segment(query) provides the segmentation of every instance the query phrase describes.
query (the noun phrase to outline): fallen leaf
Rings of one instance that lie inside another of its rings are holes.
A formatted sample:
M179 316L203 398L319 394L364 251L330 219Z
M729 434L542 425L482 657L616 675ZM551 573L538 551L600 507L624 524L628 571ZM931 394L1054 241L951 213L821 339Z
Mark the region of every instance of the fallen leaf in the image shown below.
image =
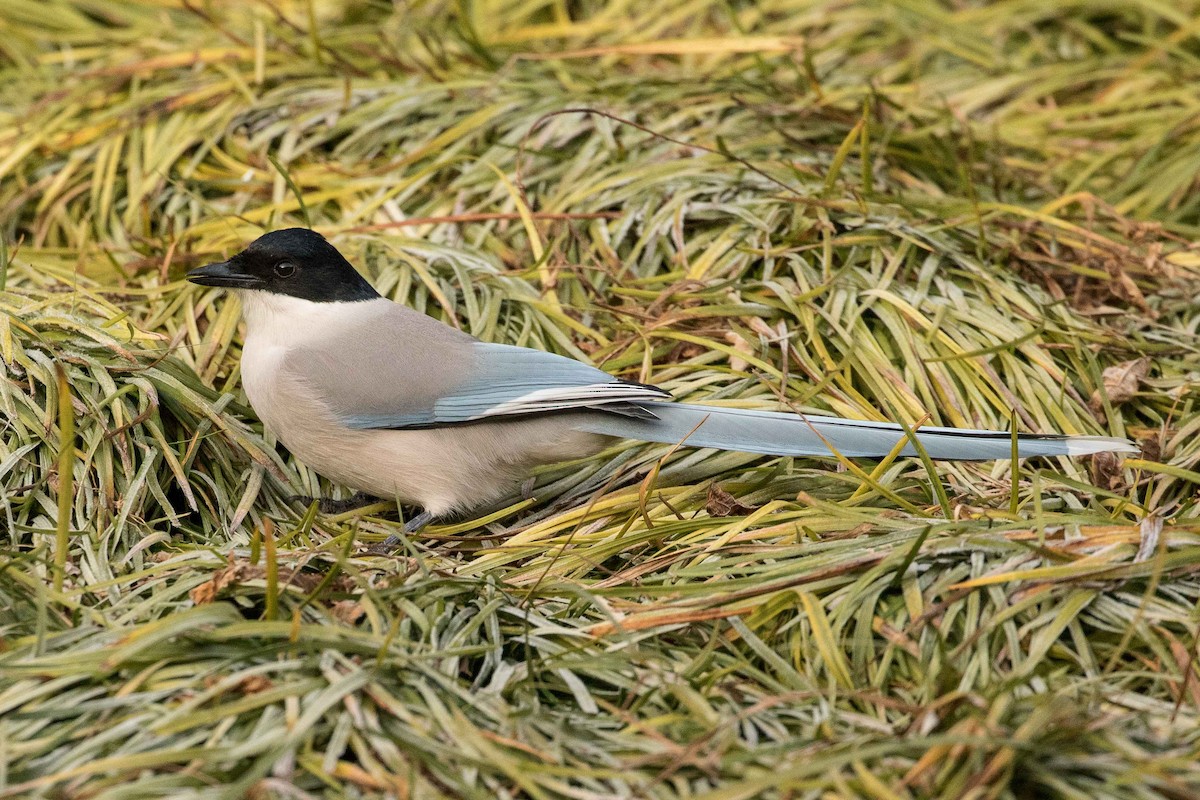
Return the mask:
M198 605L212 602L221 591L232 584L240 583L250 580L265 577L265 571L263 567L243 562L217 570L209 580L191 589L189 595L193 602Z
M715 483L708 487L706 506L706 511L713 517L743 516L754 511L754 507L741 503L738 499Z
M1149 358L1143 357L1115 365L1104 370L1102 376L1104 391L1111 405L1115 406L1126 402L1135 396L1142 381L1148 375L1151 363ZM1089 405L1092 411L1098 415L1103 411L1103 399L1098 389L1091 397Z
M189 597L195 605L202 605L210 603L215 600L217 592L214 581L210 579L189 591Z
M876 527L873 523L863 522L848 530L836 532L828 532L821 535L821 541L832 541L857 538L861 536L869 534L875 531Z
M351 600L342 600L333 604L331 611L332 615L341 622L352 625L365 614L365 610L359 602Z
M246 695L258 693L274 687L273 681L262 675L251 675L243 678L237 682L235 689ZM211 688L216 686L224 679L223 675L214 674L205 677L203 683L206 688Z
M241 680L238 685L238 689L245 695L250 695L266 691L274 686L273 682L265 676L261 675L251 675Z
M1131 303L1144 313L1153 318L1157 318L1157 313L1153 311L1146 299L1144 294L1133 279L1123 270L1116 270L1110 269L1109 271L1114 280L1110 287L1114 295Z
M1111 491L1119 491L1124 488L1124 479L1122 469L1122 460L1112 452L1101 452L1093 455L1090 460L1091 471L1093 480L1096 485Z
M265 578L266 572L265 567L245 562L240 562L216 571L208 581L195 587L189 592L189 596L196 605L200 605L213 602L222 591L229 587ZM279 572L278 581L281 586L292 585L304 591L311 591L322 581L319 575L302 573L298 567L290 570L284 568Z
M753 356L754 350L750 343L742 336L738 333L734 331L727 331L724 337L726 341L732 345L735 352ZM730 357L730 368L736 372L744 372L748 366L748 360L735 355Z

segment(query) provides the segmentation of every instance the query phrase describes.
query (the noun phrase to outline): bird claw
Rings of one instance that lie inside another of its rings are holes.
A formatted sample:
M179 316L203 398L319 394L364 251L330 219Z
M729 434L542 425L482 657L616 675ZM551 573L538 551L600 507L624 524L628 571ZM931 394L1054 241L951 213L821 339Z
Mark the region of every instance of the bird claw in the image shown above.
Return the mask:
M352 497L343 499L325 498L316 498L304 495L293 495L288 498L289 502L297 502L309 507L315 500L320 512L324 514L334 515L348 512L378 502L377 498L362 492L357 492Z
M397 548L403 541L401 536L392 533L384 541L368 546L367 554L390 556L394 555ZM404 525L403 530L404 534L410 534L418 532L433 520L433 515L427 511L423 511L407 521Z
M395 555L397 548L401 541L399 537L392 535L381 542L374 543L367 548L366 552L368 555L385 556L391 556Z

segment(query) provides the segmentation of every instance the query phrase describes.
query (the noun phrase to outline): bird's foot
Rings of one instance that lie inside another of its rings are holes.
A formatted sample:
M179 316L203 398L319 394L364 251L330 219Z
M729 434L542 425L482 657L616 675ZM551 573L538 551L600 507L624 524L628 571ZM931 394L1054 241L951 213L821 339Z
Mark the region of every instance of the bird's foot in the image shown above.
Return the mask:
M532 476L520 484L520 499L527 500L534 498L534 490L536 486L536 477Z
M368 550L368 554L379 555L392 555L397 547L402 541L402 537L392 534L383 541L370 546ZM427 511L423 511L407 521L403 528L404 535L418 532L434 519L433 515Z
M297 502L307 506L311 505L314 501L317 503L319 511L324 514L336 515L374 504L379 502L378 498L362 492L356 492L352 497L343 499L325 498L318 498L302 495L294 495L287 498L292 502Z

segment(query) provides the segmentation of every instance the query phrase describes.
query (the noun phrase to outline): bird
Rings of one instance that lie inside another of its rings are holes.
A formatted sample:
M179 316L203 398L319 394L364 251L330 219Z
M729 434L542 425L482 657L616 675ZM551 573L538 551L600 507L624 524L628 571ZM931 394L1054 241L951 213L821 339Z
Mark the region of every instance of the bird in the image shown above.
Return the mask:
M239 295L245 325L240 376L247 398L264 425L299 460L333 482L369 495L422 509L404 525L412 533L432 521L461 514L510 494L535 466L589 457L620 438L778 456L881 458L907 438L900 456L918 455L914 435L931 459L975 461L1010 458L1012 433L927 426L911 433L898 424L677 402L663 388L620 379L578 360L526 347L484 341L382 296L321 234L302 227L266 232L230 259L188 271L186 278L196 284L230 290ZM1137 452L1130 440L1088 435L1020 434L1016 436L1017 456L1079 456L1103 452Z

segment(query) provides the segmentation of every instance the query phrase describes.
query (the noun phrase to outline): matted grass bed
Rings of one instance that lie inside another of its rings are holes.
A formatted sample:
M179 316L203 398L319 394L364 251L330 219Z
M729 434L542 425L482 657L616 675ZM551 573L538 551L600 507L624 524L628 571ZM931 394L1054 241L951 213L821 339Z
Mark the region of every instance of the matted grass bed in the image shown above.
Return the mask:
M1200 255L1198 3L820 3L768 0L225 3L212 0L5 0L0 6L0 352L6 371L0 386L0 797L947 798L1190 798L1200 795L1200 681L1197 646L1200 551ZM541 471L526 498L408 539L395 559L365 552L402 524L388 503L332 517L288 501L290 494L344 496L267 439L240 391L237 303L181 280L187 269L230 254L267 229L309 224L323 232L387 295L487 339L566 353L693 401L932 424L1130 436L1144 447L1140 458L923 465L919 459L845 463L622 444L590 460Z

